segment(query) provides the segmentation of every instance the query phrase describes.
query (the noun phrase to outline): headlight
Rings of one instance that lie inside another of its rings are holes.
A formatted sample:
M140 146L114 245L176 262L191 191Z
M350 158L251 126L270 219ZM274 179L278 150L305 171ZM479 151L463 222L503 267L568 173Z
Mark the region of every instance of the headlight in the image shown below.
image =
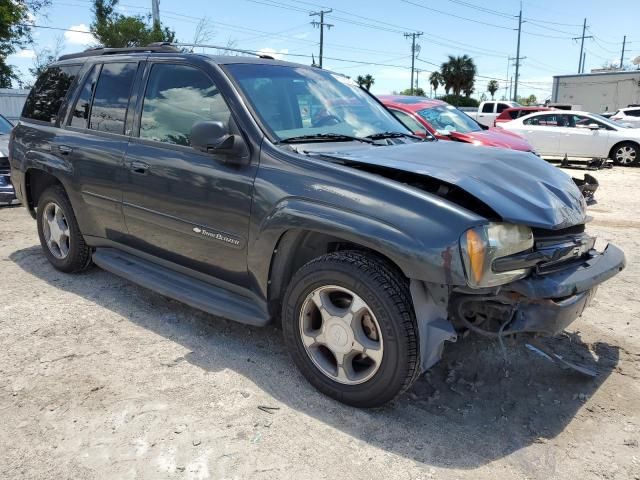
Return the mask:
M469 286L478 288L483 287L490 287L505 284L523 277L529 273L529 269L522 269L506 272L494 272L492 266L495 259L522 252L532 248L534 243L532 231L529 227L503 223L491 223L467 230L463 235L460 241L463 260Z

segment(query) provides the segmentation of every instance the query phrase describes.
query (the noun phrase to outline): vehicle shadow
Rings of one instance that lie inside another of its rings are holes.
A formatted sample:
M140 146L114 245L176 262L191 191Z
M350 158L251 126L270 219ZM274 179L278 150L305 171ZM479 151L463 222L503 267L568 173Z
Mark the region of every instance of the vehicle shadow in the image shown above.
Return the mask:
M211 316L132 284L97 268L78 275L66 275L54 270L42 255L39 245L12 252L10 259L25 271L55 287L78 295L182 346L190 351L183 359L200 368L214 372L232 369L272 396L274 406L283 405L304 413L371 445L431 466L472 469L509 455L534 443L543 443L561 433L582 406L607 378L618 362L619 348L606 343L584 344L576 334L548 340L544 344L571 361L587 363L598 372L597 378L589 378L560 368L524 349L522 345L506 341L507 364L497 343L470 335L455 344L447 344L443 360L417 381L412 389L384 408L360 410L343 405L318 393L299 373L285 350L279 330L275 327L255 328Z

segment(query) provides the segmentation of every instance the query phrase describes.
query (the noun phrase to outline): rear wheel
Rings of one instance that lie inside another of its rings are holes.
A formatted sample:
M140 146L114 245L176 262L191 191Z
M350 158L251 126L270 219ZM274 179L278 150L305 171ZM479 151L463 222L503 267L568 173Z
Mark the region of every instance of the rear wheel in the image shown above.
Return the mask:
M90 266L91 252L80 232L72 207L64 189L59 185L54 185L45 190L39 197L37 209L37 219L38 233L43 251L48 260L56 269L69 273L82 270Z
M640 161L640 152L638 144L631 142L624 142L617 145L612 149L610 157L616 165L627 166L636 166Z
M391 400L411 386L419 372L417 327L406 280L393 266L383 259L357 251L345 251L325 255L309 262L295 274L285 295L283 313L283 332L285 340L295 362L307 380L324 393L342 402L359 407L375 407Z

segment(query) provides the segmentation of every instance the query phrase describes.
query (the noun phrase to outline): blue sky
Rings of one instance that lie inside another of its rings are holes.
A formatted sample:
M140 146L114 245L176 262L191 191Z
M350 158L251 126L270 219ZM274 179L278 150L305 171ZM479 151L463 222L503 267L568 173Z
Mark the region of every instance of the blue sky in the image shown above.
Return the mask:
M518 0L512 0L374 0L160 0L162 22L174 29L180 41L191 42L198 19L207 16L215 33L208 43L225 44L231 39L240 48L273 52L290 61L310 63L312 52L317 60L319 32L310 23L309 13L323 8L334 8L324 21L335 25L325 33L324 67L352 76L370 73L375 77L374 93L388 93L410 87L410 40L404 37L403 32L420 31L424 33L418 42L421 48L416 65L420 70L420 84L428 90L427 76L449 55L469 54L479 68L475 97L485 90L488 79L497 78L504 94L505 80L515 73L507 58L516 54ZM627 34L626 64L640 54L640 0L524 0L522 4L524 23L521 44L522 61L519 94L534 94L542 101L550 95L552 75L577 73L580 42L571 39L581 35L583 18L587 18L587 34L594 37L586 40L586 72L608 61L619 62L623 36ZM92 20L91 0L52 0L52 6L35 19L36 24L45 27L86 31ZM36 49L52 46L58 37L64 38L64 52L78 51L95 42L90 35L71 31L35 28ZM151 0L121 0L119 10L126 14L148 14L151 9ZM33 61L33 51L29 49L10 56L9 62L26 74Z

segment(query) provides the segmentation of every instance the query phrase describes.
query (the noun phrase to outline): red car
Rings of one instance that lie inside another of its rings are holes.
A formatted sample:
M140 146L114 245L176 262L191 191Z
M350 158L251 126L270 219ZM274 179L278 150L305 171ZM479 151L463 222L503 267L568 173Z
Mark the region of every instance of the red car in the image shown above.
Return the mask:
M427 131L438 139L458 141L477 145L490 146L525 151L533 151L533 147L523 138L516 134L500 129L484 127L463 112L445 102L422 97L391 95L383 95L378 97L381 102L403 123L417 135L425 137Z
M506 109L502 111L500 115L496 118L494 122L494 126L496 126L500 123L505 123L530 114L542 111L552 110L552 108L544 107L530 106L524 107L515 107Z

